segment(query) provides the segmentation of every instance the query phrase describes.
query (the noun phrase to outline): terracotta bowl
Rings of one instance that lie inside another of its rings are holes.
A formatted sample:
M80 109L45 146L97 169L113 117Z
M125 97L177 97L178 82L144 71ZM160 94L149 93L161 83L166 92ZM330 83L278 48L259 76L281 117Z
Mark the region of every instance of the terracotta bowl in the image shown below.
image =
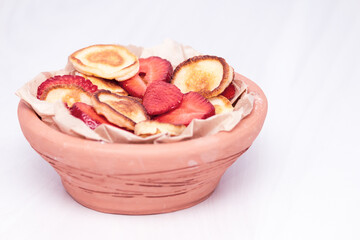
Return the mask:
M73 137L60 132L51 128L40 120L33 110L21 100L18 107L18 118L24 135L30 144L45 160L51 164L60 176L66 191L78 202L87 207L101 212L123 214L150 214L170 212L190 207L208 198L216 187L221 177L229 166L237 160L251 145L261 130L267 111L267 100L261 89L254 83L248 79L242 77L248 85L250 91L256 95L253 112L244 119L231 132L220 132L211 136L176 143L158 144L109 144Z

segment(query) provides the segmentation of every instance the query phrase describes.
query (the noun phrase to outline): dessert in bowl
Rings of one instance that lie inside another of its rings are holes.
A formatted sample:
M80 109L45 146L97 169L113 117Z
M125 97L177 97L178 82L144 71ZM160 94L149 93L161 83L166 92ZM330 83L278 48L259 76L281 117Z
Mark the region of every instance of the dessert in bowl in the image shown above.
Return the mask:
M239 74L234 74L248 86L248 90L254 97L253 110L230 131L222 131L209 135L175 142L155 144L141 143L108 143L71 136L51 127L42 121L30 105L21 100L18 109L19 122L24 135L32 147L47 161L51 164L60 176L66 191L78 202L87 207L102 212L124 214L149 214L169 212L186 208L194 205L209 197L216 187L221 177L229 166L250 147L262 128L267 112L267 101L263 92L255 83Z

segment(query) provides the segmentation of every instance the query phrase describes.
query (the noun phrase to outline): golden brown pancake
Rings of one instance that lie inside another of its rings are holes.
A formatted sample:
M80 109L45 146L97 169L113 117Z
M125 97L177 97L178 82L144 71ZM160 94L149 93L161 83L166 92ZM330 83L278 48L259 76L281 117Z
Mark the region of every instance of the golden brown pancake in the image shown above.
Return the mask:
M80 72L86 75L98 77L108 79L115 79L119 81L126 80L132 77L138 72L139 68L139 62L137 57L126 48L122 46L118 45L93 45L88 47L81 49L75 52L69 56L69 60L75 69Z
M186 93L192 91L198 92L207 98L213 97L218 95L224 91L226 87L230 84L234 77L234 72L232 67L228 65L224 59L219 57L206 55L196 56L185 61L178 65L175 70L173 75L172 82L175 85L180 89L182 93Z
M157 121L151 120L146 120L148 121L143 121L136 124L135 127L134 133L139 136L144 137L146 137L160 133L167 133L171 136L175 136L181 134L186 127L185 125L176 125L168 123L162 123Z
M75 74L83 77L86 79L90 80L92 83L93 84L97 86L100 91L102 89L111 91L113 93L124 96L126 96L129 94L122 88L121 88L117 81L113 80L110 80L102 78L92 76L88 76L79 72L76 72Z
M91 105L91 93L88 92L79 87L75 86L67 85L57 85L46 90L40 99L40 100L44 100L48 102L56 102L60 100L61 101L66 103L68 107L70 107L76 102L82 102Z
M214 97L208 99L210 102L215 108L215 113L216 115L224 113L233 112L234 108L229 100L225 97L221 95Z
M128 96L120 96L111 92L107 90L100 90L94 94L91 100L94 108L98 114L100 114L106 117L108 121L120 127L130 130L134 130L136 123L149 119L145 109L140 102L133 98Z

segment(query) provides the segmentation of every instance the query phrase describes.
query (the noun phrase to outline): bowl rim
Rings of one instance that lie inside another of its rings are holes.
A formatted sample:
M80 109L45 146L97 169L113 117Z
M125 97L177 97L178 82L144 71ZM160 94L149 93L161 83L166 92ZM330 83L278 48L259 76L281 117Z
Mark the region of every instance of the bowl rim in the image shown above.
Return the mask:
M176 156L183 153L185 148L188 151L196 151L195 146L203 151L211 151L215 144L232 144L226 139L238 137L241 135L247 135L243 138L248 142L242 147L249 147L256 138L262 127L267 113L268 103L265 95L259 86L249 79L237 73L235 74L248 85L248 91L255 95L254 106L252 112L230 131L222 131L212 135L178 142L154 144L144 143L108 143L71 136L65 133L59 131L49 126L40 119L33 109L21 99L18 106L18 116L22 131L33 148L40 152L42 151L37 149L39 146L32 145L32 140L28 139L27 135L35 136L39 139L47 141L56 144L62 143L61 148L71 148L76 151L85 151L91 149L101 154L118 154L120 155L125 153L134 152L141 157L145 157L151 155L159 156L170 151L172 152L172 156ZM184 167L188 166L180 163L176 168L183 166Z

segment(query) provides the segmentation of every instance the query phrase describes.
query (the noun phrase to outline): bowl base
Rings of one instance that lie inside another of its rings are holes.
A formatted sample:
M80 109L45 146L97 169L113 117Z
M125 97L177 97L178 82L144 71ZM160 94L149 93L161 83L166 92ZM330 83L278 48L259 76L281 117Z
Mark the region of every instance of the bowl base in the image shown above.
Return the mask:
M87 208L104 213L128 215L145 215L167 213L189 208L202 202L211 196L218 184L219 180L207 187L206 192L202 191L200 196L198 193L194 200L194 195L190 194L189 196L181 196L180 198L176 196L159 199L149 199L151 200L143 199L114 199L113 197L105 196L103 194L95 196L85 196L86 194L62 179L62 184L69 195L77 202ZM184 197L188 199L189 201L184 201Z

